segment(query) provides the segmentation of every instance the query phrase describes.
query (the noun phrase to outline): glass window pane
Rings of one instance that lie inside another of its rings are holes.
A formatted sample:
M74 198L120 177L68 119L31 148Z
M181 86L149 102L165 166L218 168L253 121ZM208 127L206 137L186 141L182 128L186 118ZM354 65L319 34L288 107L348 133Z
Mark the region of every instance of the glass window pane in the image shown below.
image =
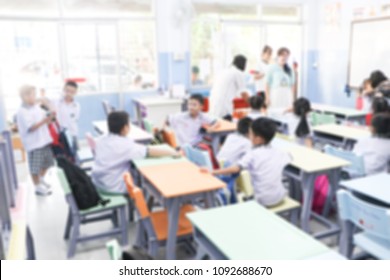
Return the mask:
M20 86L27 83L37 86L40 89L44 89L48 95L54 95L61 91L63 81L60 65L57 27L56 23L29 22L20 22L2 21L0 24L0 53L1 69L0 84L5 98L6 108L9 113L8 117L15 113L20 104L20 99L18 93Z
M66 16L82 16L91 17L95 16L100 17L126 16L131 15L138 16L151 16L153 13L152 4L152 0L112 0L108 1L96 0L63 0L64 12Z
M231 4L209 3L194 3L194 7L197 14L213 16L222 18L237 19L256 19L258 16L258 6L255 4Z
M263 20L280 21L300 21L301 19L301 8L298 6L293 6L271 5L265 5L263 6L262 7L261 17Z
M36 16L43 16L41 15L50 16L59 16L58 3L56 0L0 0L0 14L2 15L23 16L21 15Z
M157 66L155 34L155 26L154 21L119 21L119 39L120 61L120 75L122 87L123 90L146 89L157 88Z

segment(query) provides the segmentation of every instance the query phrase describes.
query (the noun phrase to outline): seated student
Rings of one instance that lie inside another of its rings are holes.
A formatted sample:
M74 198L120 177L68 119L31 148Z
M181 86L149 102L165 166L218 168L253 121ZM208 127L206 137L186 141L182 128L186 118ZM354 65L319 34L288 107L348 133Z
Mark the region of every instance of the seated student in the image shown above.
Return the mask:
M282 172L286 165L291 161L291 157L286 153L273 147L270 143L276 132L276 126L272 120L265 118L260 118L253 121L249 134L253 147L238 163L226 168L212 171L214 175L223 175L239 173L243 168L249 171L254 191L255 199L262 205L270 207L281 203L286 195L286 190L283 185L282 180Z
M390 112L390 108L389 101L387 101L387 99L383 97L374 97L371 110L373 115L375 115L381 113L388 113Z
M254 120L260 117L264 117L265 115L265 99L263 95L257 95L250 97L249 102L249 103L251 110L247 116L253 120Z
M218 161L224 161L224 166L235 164L252 148L252 144L249 138L249 131L252 121L250 118L247 117L239 120L237 127L237 132L228 135L217 156Z
M210 116L202 112L204 101L203 96L199 94L194 94L189 97L188 103L188 112L182 112L171 115L168 118L168 124L174 131L179 144L181 146L186 145L184 144L195 145L202 141L202 135L201 130L203 126L210 126L207 130L211 131L218 126L218 122L216 118Z
M122 179L123 173L130 171L130 161L150 157L175 156L180 156L179 152L150 147L136 143L127 137L127 136L130 131L129 113L122 111L116 111L109 114L108 121L109 134L99 138L96 143L95 160L92 172L92 180L97 187L109 193L126 193L126 187Z
M299 143L304 144L311 145L311 141L310 137L311 131L310 125L308 120L308 116L311 111L311 105L309 100L305 98L301 97L296 100L293 105L292 113L286 114L286 121L288 125L288 129L290 137L296 137Z
M56 115L52 112L45 112L37 102L35 87L26 85L21 88L20 95L23 103L17 114L17 124L23 145L28 154L29 170L35 186L35 193L38 195L47 195L51 194L50 185L44 181L44 177L48 168L54 165L54 159L51 148L52 139L49 132L48 125Z
M380 113L373 117L371 125L372 137L362 139L358 140L354 147L353 151L355 154L363 156L367 176L369 175L388 171L388 164L390 161L390 113Z

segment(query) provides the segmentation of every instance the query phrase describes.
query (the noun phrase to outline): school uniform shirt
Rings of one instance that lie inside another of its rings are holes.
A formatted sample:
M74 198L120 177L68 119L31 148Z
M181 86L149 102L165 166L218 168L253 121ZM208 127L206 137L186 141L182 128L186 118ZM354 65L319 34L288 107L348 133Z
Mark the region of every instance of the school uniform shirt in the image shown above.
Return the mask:
M353 152L359 156L363 156L364 160L366 174L369 175L388 171L388 164L390 161L390 139L386 139L375 137L371 137L358 140L354 147Z
M262 60L261 60L258 67L257 71L260 73L264 74L263 78L255 81L256 92L265 92L265 84L266 86L265 80L265 76L268 71L270 65Z
M31 127L40 122L45 118L47 113L37 104L31 106L27 105L22 105L17 114L17 123L20 136L24 147L27 152L30 152L37 149L42 148L52 143L52 139L50 135L48 127L46 124L41 126L37 129L33 131L30 131Z
M199 113L197 117L193 118L188 112L183 112L175 114L169 116L168 119L170 127L174 130L175 134L180 146L187 144L194 145L198 143L202 140L202 136L199 130L205 125L211 125L216 122L216 118L204 113Z
M56 115L58 122L62 128L66 128L72 135L77 137L78 133L78 122L80 114L80 107L79 103L75 101L68 103L62 98L60 99L54 101L54 102L57 115Z
M288 75L281 66L277 64L272 64L274 65L270 65L268 71L266 75L266 83L270 90L270 101L271 103L269 109L280 108L285 109L291 107L293 100L293 95L292 88L295 83L295 76L294 71L291 67L291 75Z
M289 113L284 116L283 116L288 128L288 133L290 137L296 137L296 135L295 133L298 126L300 122L301 118L292 113ZM312 129L310 123L310 114L308 114L306 118L307 118L307 122L309 127L310 133L310 134L305 137L310 137L312 134Z
M147 147L143 145L135 143L133 140L123 136L113 134L109 134L101 137L96 141L95 159L92 171L92 179L96 186L108 192L117 193L126 193L126 187L123 181L123 174L130 171L130 161L133 160L145 158L147 155Z
M237 164L240 159L249 151L251 150L252 144L250 140L246 137L238 133L233 133L228 136L225 141L223 145L217 155L217 159L231 165Z
M249 118L253 120L255 120L259 118L267 116L264 113L256 111L252 111L246 116Z
M239 161L238 165L243 169L247 170L250 174L252 186L253 186L255 199L261 204L265 206L272 206L278 204L286 195L286 190L283 185L282 180L282 173L284 168L291 160L290 155L283 151L275 148L269 144L268 145L255 147L251 150Z
M221 118L227 115L233 115L233 100L238 97L240 97L242 92L246 91L246 80L245 73L240 70L234 66L232 66L227 69L223 71L221 75L217 78L211 90L210 95L210 114Z

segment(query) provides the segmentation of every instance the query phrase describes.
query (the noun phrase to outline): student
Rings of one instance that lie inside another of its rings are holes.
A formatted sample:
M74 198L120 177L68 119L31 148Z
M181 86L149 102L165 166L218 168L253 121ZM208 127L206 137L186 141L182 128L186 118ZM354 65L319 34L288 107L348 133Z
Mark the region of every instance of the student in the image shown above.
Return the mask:
M388 113L390 112L390 108L389 101L387 101L387 99L383 97L376 97L373 99L372 106L372 114L375 115L381 113Z
M233 164L237 164L240 159L252 148L252 144L249 138L249 130L252 122L251 118L245 117L247 118L240 119L237 126L237 132L229 135L226 139L219 152L217 156L218 161L223 161L225 166L231 165Z
M203 82L199 77L200 70L198 66L193 66L191 70L192 74L191 77L191 81L192 85L196 86L204 84L203 83Z
M50 185L43 180L48 168L54 165L54 160L51 148L52 139L49 132L48 125L53 119L55 115L53 112L45 112L36 101L36 91L33 86L25 85L20 90L20 94L22 101L22 105L17 114L17 123L19 131L24 147L28 154L28 160L30 172L35 188L35 193L38 195L47 195L51 194Z
M266 80L266 104L267 108L274 110L275 109L285 109L291 106L295 99L294 90L295 85L296 81L294 72L288 64L288 60L290 55L289 49L285 48L279 48L277 55L277 63L270 66L267 73Z
M92 172L92 179L95 185L102 190L111 193L126 193L126 187L122 179L123 173L130 171L130 162L133 160L149 157L180 156L179 152L149 147L137 143L126 137L130 131L129 113L122 111L116 111L109 114L108 121L109 134L103 136L97 140L95 155L95 160Z
M286 190L283 185L282 180L282 173L285 166L291 161L291 157L286 153L273 147L270 143L276 132L276 126L272 120L265 118L259 118L252 123L249 135L252 143L253 147L238 163L229 167L213 171L213 175L224 175L237 173L244 169L248 170L250 174L255 198L262 205L270 207L278 204L283 200L286 195Z
M388 164L390 161L390 113L381 113L374 116L371 125L372 137L358 140L354 147L353 152L358 155L363 156L367 176L369 175L388 171Z
M311 130L308 119L308 116L311 111L311 104L309 100L305 98L301 97L294 102L293 107L292 114L287 114L286 119L288 126L289 135L298 139L298 142L310 145L311 143L310 137L311 133Z
M231 120L233 112L233 100L240 97L246 100L249 96L248 91L246 88L246 82L245 71L247 62L247 58L242 55L235 56L231 66L227 69L224 70L214 83L210 93L210 113L217 117L226 119Z
M247 116L253 120L254 120L260 117L264 117L265 115L265 111L264 113L265 107L265 102L264 95L256 95L251 97L250 96L249 103L251 110Z
M202 112L204 101L203 96L199 94L194 94L189 97L188 103L188 112L183 112L177 113L169 116L167 123L174 131L179 144L181 146L188 144L191 145L195 145L202 141L202 135L201 131L204 126L209 126L208 130L211 131L218 126L218 122L216 118L210 116Z
M258 69L259 70L254 73L254 77L256 89L257 94L261 95L265 95L265 76L268 70L271 61L273 49L270 46L266 45L263 49L261 54L261 58Z

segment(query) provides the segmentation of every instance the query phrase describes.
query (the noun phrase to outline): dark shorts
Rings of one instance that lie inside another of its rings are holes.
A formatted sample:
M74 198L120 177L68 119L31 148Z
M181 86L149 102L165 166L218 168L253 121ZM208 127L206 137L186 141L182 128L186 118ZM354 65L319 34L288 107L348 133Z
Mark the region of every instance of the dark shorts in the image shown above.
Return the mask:
M39 175L41 171L50 167L54 165L54 159L51 147L52 146L48 145L47 146L33 150L28 153L28 161L31 175Z

